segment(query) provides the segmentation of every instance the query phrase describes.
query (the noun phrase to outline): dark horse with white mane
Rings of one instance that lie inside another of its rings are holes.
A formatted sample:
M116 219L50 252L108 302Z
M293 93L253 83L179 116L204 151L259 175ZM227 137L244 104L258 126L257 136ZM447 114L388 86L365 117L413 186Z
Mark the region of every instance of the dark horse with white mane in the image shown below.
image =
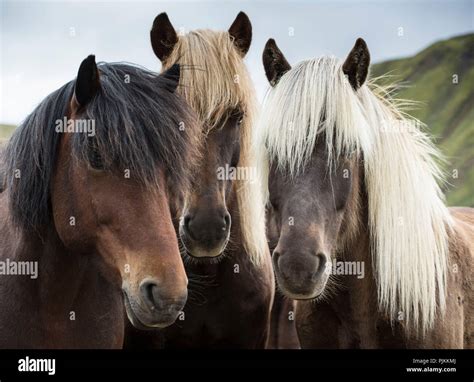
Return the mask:
M268 189L274 240L277 244L272 256L279 287L288 297L297 300L296 324L302 348L386 348L390 347L439 348L472 348L474 344L473 278L474 210L469 208L446 208L438 183L444 177L437 164L438 152L420 128L420 123L402 113L388 91L367 82L370 57L366 43L360 38L344 62L328 56L302 62L292 68L272 39L267 42L263 55L265 71L272 88L265 103L257 140L263 159L263 179Z
M191 192L187 193L181 207L181 224L176 224L176 229L184 246L183 250L186 261L186 270L190 278L189 299L181 319L157 335L162 340L161 347L263 348L267 342L270 313L274 290L274 281L265 233L265 214L260 190L255 177L256 164L251 145L254 109L256 105L252 83L243 60L250 46L252 35L252 26L247 16L241 12L227 31L196 30L183 35L178 35L164 12L156 17L150 34L153 51L162 62L164 71L177 62L183 66L179 90L199 116L203 130L202 158L194 178ZM157 346L151 338L144 338L140 343L136 335L131 341L137 346Z
M81 63L76 80L68 83L47 97L15 132L2 156L2 169L7 182L0 195L0 257L2 273L0 277L0 348L119 348L123 346L125 312L137 328L163 327L173 323L187 298L187 278L177 242L170 211L172 200L169 190L187 189L190 165L195 162L198 129L193 112L175 92L179 79L179 66L174 66L166 73L159 75L128 64L96 64L94 56L90 56ZM184 132L178 129L183 120L188 128Z

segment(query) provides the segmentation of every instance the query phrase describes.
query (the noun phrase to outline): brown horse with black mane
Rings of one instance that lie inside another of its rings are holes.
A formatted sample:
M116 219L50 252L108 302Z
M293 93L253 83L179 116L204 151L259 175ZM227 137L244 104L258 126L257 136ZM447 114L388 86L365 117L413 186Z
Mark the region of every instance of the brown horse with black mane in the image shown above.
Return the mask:
M180 320L157 335L163 342L159 345L167 347L263 348L267 341L270 311L274 290L274 281L265 233L264 207L255 174L256 165L251 146L251 136L255 104L253 87L243 59L250 46L252 34L251 23L245 13L240 13L227 32L197 30L184 35L177 35L166 14L162 13L155 18L150 35L153 51L162 62L164 70L177 63L183 66L179 90L198 115L203 125L204 140L200 165L195 175L191 192L186 194L182 207L182 218L176 229L182 241L187 273L190 278L190 297ZM141 343L136 336L130 340L137 346L156 346L151 338L143 338Z
M268 41L263 54L265 71L272 88L265 103L256 141L262 155L262 175L264 184L268 184L268 202L276 246L272 257L279 288L290 298L296 299L296 324L302 348L472 348L474 344L474 284L473 276L474 210L469 208L446 208L439 184L443 175L437 164L438 152L420 128L420 122L406 116L385 89L366 83L370 58L368 49L363 39L359 39L344 62L329 56L302 62L292 68L272 39Z
M187 298L187 279L170 214L171 190L187 190L191 164L196 161L200 130L193 112L175 92L179 79L179 65L160 75L126 64L96 64L94 56L90 56L81 63L76 80L68 83L47 97L14 133L3 156L6 188L0 195L0 271L0 348L121 348L124 342L124 311L137 328L163 327L173 323ZM183 121L188 128L184 131L178 129Z

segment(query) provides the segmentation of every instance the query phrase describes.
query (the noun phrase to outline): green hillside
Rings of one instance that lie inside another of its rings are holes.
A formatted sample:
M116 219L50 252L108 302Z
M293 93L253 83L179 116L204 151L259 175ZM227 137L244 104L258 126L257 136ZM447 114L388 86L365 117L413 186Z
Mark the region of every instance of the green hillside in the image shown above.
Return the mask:
M0 141L8 139L12 133L15 128L16 127L12 125L8 125L0 124Z
M449 161L446 170L452 175L454 170L458 170L458 178L449 177L450 185L447 190L448 205L457 205L474 206L474 34L468 34L433 44L413 57L383 62L372 66L372 76L376 77L389 72L393 81L401 82L402 86L396 97L422 102L411 114L426 124L431 132L436 138L437 143ZM453 75L457 75L458 83L453 83Z

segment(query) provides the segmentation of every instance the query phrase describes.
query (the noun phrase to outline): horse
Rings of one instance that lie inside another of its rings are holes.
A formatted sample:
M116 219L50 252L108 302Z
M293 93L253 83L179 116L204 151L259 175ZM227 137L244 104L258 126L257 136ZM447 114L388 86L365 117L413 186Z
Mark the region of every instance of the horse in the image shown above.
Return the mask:
M302 348L473 348L473 277L474 209L461 207L447 208L441 187L446 178L440 161L443 157L433 144L423 125L403 111L404 100L395 100L392 90L367 80L369 74L370 54L365 40L359 38L344 61L328 56L303 61L292 68L274 40L269 39L263 51L263 65L271 87L265 101L256 133L255 144L261 157L259 175L264 186L272 226L277 227L277 245L271 257L278 285L288 298L296 300L295 322Z
M123 346L125 312L132 324L141 329L160 328L172 324L185 304L188 282L170 214L171 190L189 188L190 165L199 153L195 148L200 129L195 115L176 91L179 81L179 66L174 66L160 76L134 65L122 63L96 63L92 54L81 63L77 77L46 97L15 131L2 157L6 186L0 197L0 274L0 348L119 348ZM180 132L179 125L184 121L188 129Z
M161 61L164 71L178 62L183 68L179 91L198 115L204 134L201 161L193 179L191 191L186 194L182 204L182 215L175 225L183 246L186 271L190 279L190 297L181 316L174 325L162 330L154 336L142 335L141 339L135 336L130 339L131 346L140 347L191 348L263 348L266 344L269 328L269 319L274 290L273 272L265 234L265 211L261 192L252 175L255 164L250 140L255 106L254 90L243 60L251 44L252 26L247 16L241 11L227 32L197 30L178 35L165 12L155 18L150 34L153 51Z

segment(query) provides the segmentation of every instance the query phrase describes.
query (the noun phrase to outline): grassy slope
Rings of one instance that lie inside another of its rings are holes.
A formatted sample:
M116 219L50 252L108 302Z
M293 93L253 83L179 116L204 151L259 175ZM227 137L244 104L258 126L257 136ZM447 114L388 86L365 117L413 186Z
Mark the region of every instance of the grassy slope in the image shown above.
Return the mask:
M458 179L450 177L449 181L452 186L448 188L447 196L449 205L465 205L474 206L474 34L469 34L436 43L412 57L375 64L372 68L372 75L377 76L390 72L396 81L402 81L403 86L396 97L423 102L416 110L412 110L411 114L427 124L430 131L437 138L437 142L450 163L446 168L452 175L454 170L458 171ZM453 73L458 75L458 84L453 84Z
M0 124L0 141L7 140L11 135L16 126L12 125L8 125Z

